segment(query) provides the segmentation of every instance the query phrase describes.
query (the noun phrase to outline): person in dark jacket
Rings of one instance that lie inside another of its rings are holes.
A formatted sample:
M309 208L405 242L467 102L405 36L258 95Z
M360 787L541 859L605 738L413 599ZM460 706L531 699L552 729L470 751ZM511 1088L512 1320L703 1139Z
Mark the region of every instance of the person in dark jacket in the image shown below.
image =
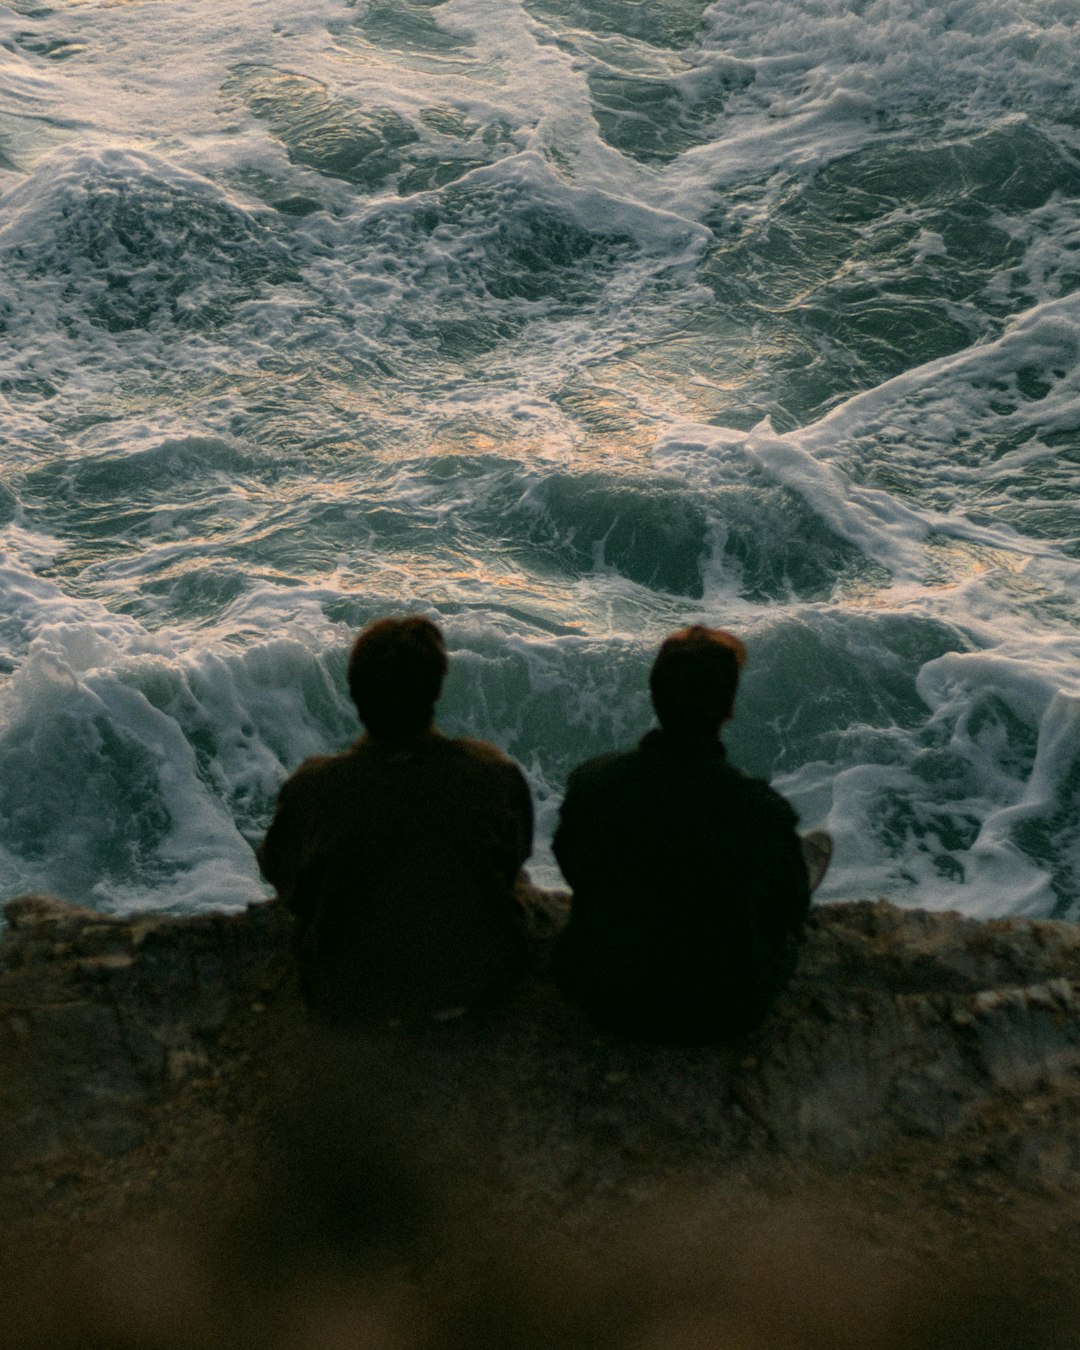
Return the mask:
M480 740L447 738L433 725L434 709L448 665L440 629L424 617L412 616L374 622L357 637L348 663L348 685L366 733L346 752L309 759L284 783L270 829L257 855L264 875L296 918L300 979L310 1005L331 1018L369 1020L435 1015L488 1002L507 989L523 969L526 953L513 886L532 847L533 815L529 790L520 769L496 747Z
M555 856L573 892L570 920L555 952L554 971L559 985L601 1025L631 1036L676 1043L704 1042L736 1035L758 1024L791 974L809 901L807 868L792 806L762 780L746 776L728 762L719 732L731 715L746 648L728 632L695 626L673 633L661 646L649 680L659 724L634 749L589 760L571 773L554 840Z

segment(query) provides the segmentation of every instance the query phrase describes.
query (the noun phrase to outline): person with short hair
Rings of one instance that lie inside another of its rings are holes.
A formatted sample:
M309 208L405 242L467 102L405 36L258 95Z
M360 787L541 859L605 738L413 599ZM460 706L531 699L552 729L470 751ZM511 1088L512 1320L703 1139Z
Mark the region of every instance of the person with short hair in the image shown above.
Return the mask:
M416 616L384 618L363 629L353 645L347 672L349 690L366 731L349 750L306 760L283 784L270 830L258 852L261 871L296 918L299 971L304 994L314 1009L333 1019L395 1019L444 1015L492 1001L508 989L525 967L526 947L513 888L532 845L533 813L529 790L520 768L492 744L468 738L448 738L434 726L434 710L449 663L442 634L432 621Z
M673 633L661 645L650 675L651 696L660 724L633 749L589 760L571 773L554 840L554 853L573 892L570 919L555 951L554 972L560 987L604 1027L632 1036L672 1043L698 1043L735 1036L758 1024L790 977L810 899L810 879L793 807L762 780L746 776L729 763L721 738L722 725L733 715L735 695L747 651L732 633L697 625ZM814 836L824 853L815 882L828 861L828 835Z

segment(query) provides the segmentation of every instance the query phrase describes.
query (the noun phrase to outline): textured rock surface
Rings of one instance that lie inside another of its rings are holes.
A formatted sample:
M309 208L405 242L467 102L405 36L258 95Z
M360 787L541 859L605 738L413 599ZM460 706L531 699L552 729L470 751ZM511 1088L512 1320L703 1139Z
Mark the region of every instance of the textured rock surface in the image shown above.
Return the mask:
M211 1071L213 1041L242 1005L268 989L287 989L287 916L275 905L254 907L245 914L170 919L142 915L123 919L105 916L46 896L26 896L6 906L7 929L0 936L0 1173L47 1158L121 1154L141 1140L150 1107L184 1078Z
M164 1350L244 1343L282 1350L377 1344L408 1350L475 1350L480 1347L685 1350L689 1346L947 1350L1075 1347L1080 1308L1074 1272L1080 1259L1080 1015L1080 933L1064 923L974 922L865 903L816 910L797 978L764 1027L738 1045L680 1050L629 1044L599 1033L539 978L527 982L500 1013L338 1038L310 1025L299 1006L288 957L289 919L274 903L231 916L109 918L37 896L10 904L0 950L0 1336L18 1347L129 1345ZM539 951L555 900L535 907Z
M764 1027L735 1046L674 1049L627 1043L599 1033L540 980L528 983L498 1016L392 1030L367 1040L367 1049L394 1065L395 1088L443 1139L465 1140L491 1186L510 1201L560 1213L617 1198L659 1195L670 1182L699 1185L736 1170L766 1173L778 1159L838 1171L914 1141L939 1141L989 1120L1001 1168L1057 1183L1069 1183L1080 1158L1080 1119L1075 1108L1080 1072L1080 930L1058 922L972 920L898 909L881 902L821 907L814 912L798 976ZM8 927L0 940L0 1170L16 1175L122 1156L142 1143L170 1101L198 1089L205 1095L246 1065L259 1065L272 1093L275 1064L286 1082L310 1051L287 957L288 917L273 903L235 915L110 918L44 897L26 897L7 906Z

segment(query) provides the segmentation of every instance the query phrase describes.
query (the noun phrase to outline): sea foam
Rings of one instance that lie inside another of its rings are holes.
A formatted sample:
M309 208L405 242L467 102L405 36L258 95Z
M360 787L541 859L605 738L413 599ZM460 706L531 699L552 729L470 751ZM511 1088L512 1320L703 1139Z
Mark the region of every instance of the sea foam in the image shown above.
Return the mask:
M735 761L769 778L838 845L823 897L873 895L982 913L1076 913L1080 779L1077 481L1080 143L1073 108L1079 31L1066 4L750 0L740 8L691 0L650 7L619 0L309 1L175 2L0 12L8 78L0 95L0 594L0 893L41 886L105 908L233 906L264 895L252 855L283 779L307 755L342 748L358 731L342 676L354 630L386 611L424 611L444 625L453 663L439 717L448 731L491 737L521 761L538 802L537 877L557 882L549 844L566 775L579 759L630 743L648 727L647 668L663 634L690 621L737 627L751 651L728 741Z

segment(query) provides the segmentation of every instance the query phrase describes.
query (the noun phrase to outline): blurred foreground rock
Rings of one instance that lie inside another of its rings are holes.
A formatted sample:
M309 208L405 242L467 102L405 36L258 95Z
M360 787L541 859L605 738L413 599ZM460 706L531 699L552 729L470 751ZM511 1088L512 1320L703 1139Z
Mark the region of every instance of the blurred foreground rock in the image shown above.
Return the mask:
M391 1080L401 1108L428 1125L431 1139L470 1156L472 1170L509 1206L563 1215L662 1194L668 1185L699 1185L732 1172L766 1175L780 1161L835 1171L860 1166L894 1148L986 1128L998 1170L1068 1185L1080 1160L1080 930L1065 923L1016 920L984 922L866 902L816 909L797 978L764 1027L735 1046L675 1049L623 1042L598 1032L541 980L530 981L500 1014L387 1031L365 1039L348 1077L359 1098L384 1095ZM42 896L10 902L0 945L0 1171L9 1176L51 1175L123 1156L145 1142L171 1101L194 1094L204 1104L233 1075L259 1082L245 1110L274 1109L274 1093L294 1089L312 1058L312 1035L297 998L288 957L289 917L273 902L236 915L107 917ZM233 1135L248 1127L242 1119L229 1122Z

